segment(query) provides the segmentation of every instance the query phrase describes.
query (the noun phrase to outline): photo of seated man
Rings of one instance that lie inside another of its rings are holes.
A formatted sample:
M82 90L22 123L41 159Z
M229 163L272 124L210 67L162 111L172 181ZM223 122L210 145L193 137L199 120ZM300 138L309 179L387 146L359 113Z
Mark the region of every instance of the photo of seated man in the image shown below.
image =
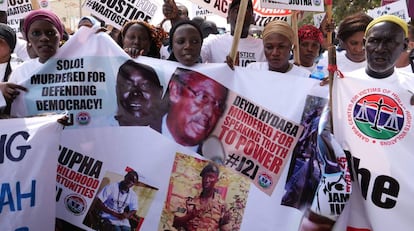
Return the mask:
M83 224L95 230L104 231L120 230L123 231L139 231L151 206L158 188L140 180L141 178L138 172L128 167L125 169L126 173L124 176L111 172L107 172L101 182L96 195L83 221Z

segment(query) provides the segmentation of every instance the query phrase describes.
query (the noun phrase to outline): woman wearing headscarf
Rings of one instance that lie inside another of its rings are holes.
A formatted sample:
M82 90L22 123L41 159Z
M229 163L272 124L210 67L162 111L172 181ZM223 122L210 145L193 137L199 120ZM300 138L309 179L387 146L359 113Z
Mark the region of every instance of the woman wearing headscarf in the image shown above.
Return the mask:
M6 105L6 101L10 103L13 96L14 89L18 89L25 90L25 88L15 84L11 83L5 83L7 82L12 71L11 56L16 45L16 35L13 29L6 24L0 22L0 90L2 93L3 97L0 97L0 107L4 107Z
M58 16L51 11L44 9L32 10L25 18L23 28L23 33L28 43L27 45L32 49L37 57L24 62L13 71L8 81L10 83L19 84L31 77L34 71L38 69L52 57L55 55L58 49L64 33L63 25ZM11 103L19 94L21 90L26 90L24 87L15 85L8 84L2 92L8 102Z
M10 61L11 61L11 55L16 45L16 35L13 29L7 25L2 23L0 23L0 81L5 83L8 79L10 74L11 74L12 68Z
M291 27L287 22L280 20L276 20L268 23L265 27L262 34L263 38L262 37L263 43L264 51L267 62L254 62L249 64L246 68L252 69L256 69L273 71L283 73L287 73L298 76L305 77L310 77L310 72L304 69L289 62L290 57L293 46L294 33Z
M321 48L324 40L323 37L323 33L319 29L312 25L302 25L298 30L299 51L299 55L300 65L311 72L313 72L315 68L317 59L319 57Z

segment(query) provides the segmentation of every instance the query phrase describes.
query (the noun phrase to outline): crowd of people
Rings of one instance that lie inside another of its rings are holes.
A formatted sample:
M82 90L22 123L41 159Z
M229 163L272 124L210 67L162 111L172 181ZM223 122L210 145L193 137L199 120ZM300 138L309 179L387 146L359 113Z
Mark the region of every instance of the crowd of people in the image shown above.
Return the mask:
M155 25L142 21L129 21L119 30L112 27L108 32L119 46L133 59L141 55L175 61L189 67L197 63L219 63L228 61L228 57L236 24L240 0L235 0L229 5L227 20L230 25L230 33L219 34L216 25L212 22L196 16L191 21L188 16L188 10L184 5L166 1L162 8L166 19L171 21L171 30L167 32L159 25ZM326 31L335 27L332 22L323 28L317 28L312 25L302 25L295 34L290 24L280 20L276 20L269 23L263 29L261 38L255 38L249 34L249 28L253 21L254 17L252 1L248 1L247 9L238 47L236 65L247 68L273 71L307 77L321 65L327 77L329 64L326 49ZM22 25L22 37L18 36L6 25L7 21L3 21L0 29L7 47L1 64L4 68L0 88L3 96L0 103L5 100L8 105L1 111L7 115L11 103L21 91L27 91L24 87L14 84L25 76L25 70L30 70L33 65L39 66L55 54L57 50L69 37L58 16L46 10L36 10L26 17ZM366 66L364 43L364 32L366 27L373 18L362 12L343 18L335 32L338 43L337 66L339 71L345 72L361 68ZM98 31L106 31L102 21L93 16L85 16L79 21L78 28L84 26L92 28ZM400 70L412 72L411 45L397 61L396 66ZM55 35L53 39L49 32L48 45L38 45L36 37L29 31L33 24L36 31L45 30L54 30ZM293 59L294 39L298 35L299 63L294 63ZM45 21L49 23L38 22L38 20Z
M208 21L189 19L187 9L182 5L173 5L168 1L164 2L163 13L171 22L172 28L168 33L160 27L141 21L129 21L119 30L108 31L117 43L131 58L119 68L116 91L117 91L118 113L114 119L122 126L149 126L167 136L173 137L178 143L200 152L201 141L207 138L224 109L224 104L228 93L226 88L200 73L185 69L179 69L174 73L164 98L168 98L168 112L160 111L154 114L162 106L163 86L153 68L133 61L138 55L165 59L177 62L186 67L191 67L199 63L222 63L227 61L232 42L240 4L240 0L233 0L229 6L227 19L230 26L230 33L219 34L215 25ZM338 41L337 69L343 72L358 70L359 78L373 80L373 88L377 81L398 81L401 77L408 84L405 88L412 92L413 81L405 77L413 75L414 39L413 27L395 17L382 17L379 21L362 12L345 17L339 24L336 34ZM321 30L311 25L304 25L295 33L290 25L284 21L276 20L268 23L263 29L262 38L255 38L248 34L254 17L252 0L248 4L240 39L236 64L243 68L265 70L308 78L318 65L323 66L327 76L329 65L324 45L325 37ZM41 9L32 11L24 18L21 39L3 20L0 24L0 89L2 93L0 97L1 114L6 117L10 112L10 106L22 91L29 91L25 87L16 84L28 78L33 70L40 67L53 57L68 37L62 22L57 15L50 11ZM311 214L303 223L302 230L331 230L333 223L317 218L317 214ZM102 25L95 17L89 16L80 19L79 27L84 26L103 32ZM300 65L293 62L292 53L296 33L299 40L299 55ZM210 167L210 171L200 173L203 178L211 173L217 181L218 170L214 167ZM191 220L191 216L173 221L176 226L187 226L185 220ZM133 183L138 180L138 176L132 176ZM104 191L99 197L105 202ZM189 113L177 113L184 110ZM137 108L137 104L144 105Z

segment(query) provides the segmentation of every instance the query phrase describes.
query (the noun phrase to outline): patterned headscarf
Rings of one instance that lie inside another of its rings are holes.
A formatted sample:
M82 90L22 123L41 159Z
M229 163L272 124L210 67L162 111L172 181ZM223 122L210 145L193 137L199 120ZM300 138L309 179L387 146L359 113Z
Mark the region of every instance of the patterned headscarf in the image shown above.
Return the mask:
M299 41L306 40L313 40L319 42L322 46L323 40L323 35L321 31L319 29L312 25L304 25L298 29L298 37Z
M39 9L37 10L33 10L28 14L24 20L23 29L23 33L26 39L28 38L28 33L29 29L33 22L34 22L38 20L45 20L49 22L55 26L59 33L61 39L63 38L64 30L64 29L63 25L58 16L51 11L49 10L43 9Z

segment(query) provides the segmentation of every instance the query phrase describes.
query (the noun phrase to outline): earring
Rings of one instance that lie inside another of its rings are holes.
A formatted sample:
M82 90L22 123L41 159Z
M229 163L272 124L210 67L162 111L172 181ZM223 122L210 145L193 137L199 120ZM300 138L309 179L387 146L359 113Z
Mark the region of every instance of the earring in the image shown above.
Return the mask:
M27 46L30 47L33 45L30 43L28 43Z

